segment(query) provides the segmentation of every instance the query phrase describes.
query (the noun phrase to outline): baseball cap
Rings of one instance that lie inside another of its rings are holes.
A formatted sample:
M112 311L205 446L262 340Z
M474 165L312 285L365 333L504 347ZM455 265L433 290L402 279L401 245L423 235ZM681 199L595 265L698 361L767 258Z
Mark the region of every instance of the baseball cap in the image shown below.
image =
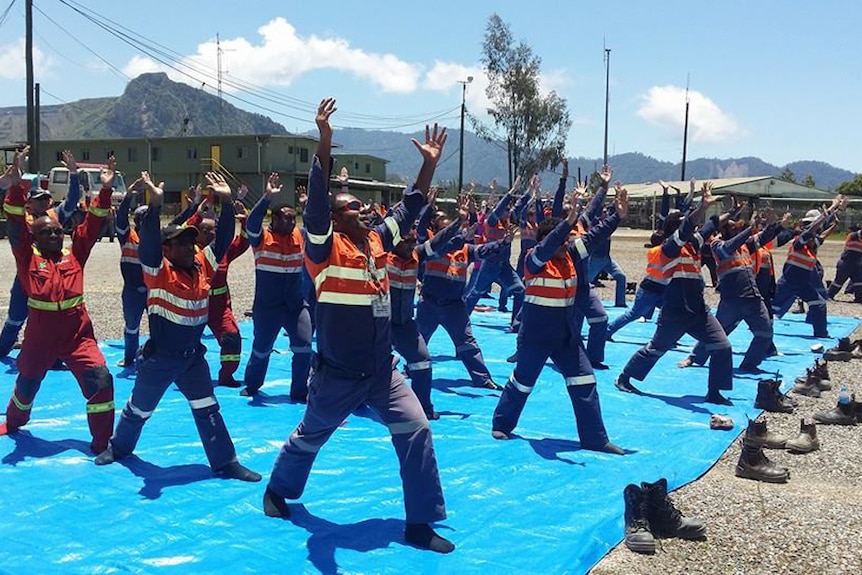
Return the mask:
M161 228L161 239L162 243L179 238L185 234L192 236L193 238L197 236L199 230L194 226L189 226L174 224L169 224Z
M51 198L51 195L49 191L40 188L30 189L28 196L28 200L36 200L46 198Z
M820 217L821 213L818 209L812 209L807 211L805 215L801 220L804 223L810 223L816 220Z

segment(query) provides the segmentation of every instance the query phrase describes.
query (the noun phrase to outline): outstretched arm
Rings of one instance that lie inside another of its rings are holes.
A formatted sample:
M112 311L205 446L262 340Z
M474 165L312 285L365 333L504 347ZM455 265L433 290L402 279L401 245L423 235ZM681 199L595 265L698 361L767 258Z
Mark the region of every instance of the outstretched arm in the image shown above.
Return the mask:
M312 164L308 185L308 196L303 215L303 219L308 241L305 246L305 254L312 261L318 263L325 261L329 256L331 248L333 230L329 194L329 173L331 166L330 152L332 143L332 129L329 119L336 110L336 101L332 98L326 98L320 102L315 120L319 131L318 149Z

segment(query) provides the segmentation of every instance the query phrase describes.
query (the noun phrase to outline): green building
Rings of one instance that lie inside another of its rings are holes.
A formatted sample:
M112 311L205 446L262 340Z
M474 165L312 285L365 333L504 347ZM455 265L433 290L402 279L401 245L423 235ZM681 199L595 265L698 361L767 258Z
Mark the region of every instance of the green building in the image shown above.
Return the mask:
M251 190L246 204L252 205L262 194L270 172L279 172L284 191L277 205L296 204L295 188L307 185L308 174L317 145L316 138L298 135L247 135L241 136L88 139L84 140L47 140L41 142L39 164L46 174L54 166L61 166L62 150L69 149L81 163L103 163L111 153L116 158L117 168L125 174L128 184L142 171L148 171L156 182L165 181L165 203L177 210L184 202L184 191L202 181L204 173L215 170L224 174L234 189L242 182ZM336 174L343 165L350 171L350 191L365 201L375 201L390 205L392 200L400 197L401 184L386 184L386 160L374 155L336 155Z

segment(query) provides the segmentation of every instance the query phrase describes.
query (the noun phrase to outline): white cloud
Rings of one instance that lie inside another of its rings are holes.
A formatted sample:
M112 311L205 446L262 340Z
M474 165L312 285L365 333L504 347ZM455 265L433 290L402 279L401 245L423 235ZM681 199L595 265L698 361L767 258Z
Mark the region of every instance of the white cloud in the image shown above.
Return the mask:
M726 141L744 134L736 119L722 110L715 102L703 94L695 91L689 91L689 133L693 142L705 143ZM677 86L653 86L641 98L641 104L637 111L637 115L649 123L663 128L676 136L683 130L685 119L685 103L686 93L685 89Z
M26 75L25 54L25 42L24 38L20 38L12 43L0 46L0 59L4 64L0 69L0 78L11 80L20 80L25 79ZM34 73L37 77L49 75L54 67L54 60L45 54L36 46L33 47L33 59Z
M227 73L224 91L231 91L230 80L243 81L259 86L288 86L299 77L312 71L326 69L348 72L375 85L383 92L408 93L416 91L422 69L420 65L403 61L393 54L370 53L351 46L347 40L340 38L325 38L314 35L304 37L298 34L294 26L283 18L279 17L260 27L261 42L256 45L243 38L222 40L223 59L222 66ZM165 71L172 79L197 86L203 81L212 86L216 85L217 49L214 40L199 45L196 54L185 58L183 64L196 70L189 73L196 78L192 79L147 58L135 57L122 70L130 76L149 71Z

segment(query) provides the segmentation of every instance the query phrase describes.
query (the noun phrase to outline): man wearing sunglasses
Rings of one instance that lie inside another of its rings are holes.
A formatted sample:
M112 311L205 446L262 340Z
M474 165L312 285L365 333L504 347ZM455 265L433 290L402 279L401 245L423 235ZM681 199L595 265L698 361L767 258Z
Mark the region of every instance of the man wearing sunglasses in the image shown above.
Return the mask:
M25 191L28 185L22 185L20 167L26 154L26 148L16 153L10 175L12 185L4 205L10 228L10 242L16 262L18 277L27 298L29 317L21 350L17 360L18 376L13 393L6 410L7 421L0 425L0 435L15 432L29 421L34 400L47 370L59 359L70 368L87 400L87 418L92 438L90 449L97 454L107 447L114 421L113 380L94 335L93 326L84 304L83 286L83 270L109 209L114 177L114 161L111 157L101 174L102 188L97 199L92 202L84 221L74 232L71 249L64 249L62 224L49 215L38 216L28 227L25 217Z
M447 517L428 418L416 396L394 365L391 344L391 313L389 280L386 269L387 254L408 234L423 204L446 139L446 131L426 128L426 142L413 141L424 160L414 185L406 190L401 203L378 225L370 225L371 215L351 193L329 194L330 151L332 143L332 128L328 120L335 110L335 99L322 100L315 119L320 133L317 153L310 174L304 221L308 240L305 246L305 264L317 289L316 318L318 353L314 374L309 384L308 404L302 421L287 439L278 456L262 503L267 516L287 518L291 512L284 499L298 499L302 494L316 456L329 437L356 408L365 405L375 411L388 428L400 463L406 513L405 539L410 545L442 553L452 552L454 544L436 534L430 525Z

